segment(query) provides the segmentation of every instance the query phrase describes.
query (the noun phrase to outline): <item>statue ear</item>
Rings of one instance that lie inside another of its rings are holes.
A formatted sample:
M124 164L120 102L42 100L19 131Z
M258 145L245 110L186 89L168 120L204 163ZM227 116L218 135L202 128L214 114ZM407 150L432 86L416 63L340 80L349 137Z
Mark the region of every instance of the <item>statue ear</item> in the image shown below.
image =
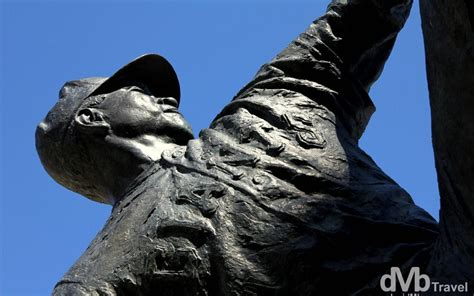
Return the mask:
M106 133L109 131L110 127L109 123L103 118L105 118L104 114L100 111L94 108L84 108L79 111L76 115L74 120L77 126L82 130L89 133Z

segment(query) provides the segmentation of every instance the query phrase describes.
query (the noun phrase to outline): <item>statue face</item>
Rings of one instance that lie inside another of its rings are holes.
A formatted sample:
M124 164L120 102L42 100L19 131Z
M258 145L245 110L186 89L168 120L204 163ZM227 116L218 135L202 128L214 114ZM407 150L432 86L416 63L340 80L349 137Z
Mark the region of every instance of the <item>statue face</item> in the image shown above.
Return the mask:
M164 98L158 98L151 95L144 87L134 86L128 86L100 96L105 96L105 100L96 107L104 113L105 118L115 135L126 138L132 138L144 135L152 135L159 136L168 141L179 144L186 144L193 136L192 130L189 124L177 110L178 103L175 99L170 97Z

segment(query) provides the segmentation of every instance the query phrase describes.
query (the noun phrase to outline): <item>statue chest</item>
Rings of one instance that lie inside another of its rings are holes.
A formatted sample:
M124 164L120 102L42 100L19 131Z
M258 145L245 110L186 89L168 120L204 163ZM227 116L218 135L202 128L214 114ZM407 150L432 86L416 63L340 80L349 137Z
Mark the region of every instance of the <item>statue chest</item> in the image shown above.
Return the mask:
M258 295L273 294L285 288L289 267L293 268L305 259L306 254L310 254L318 243L307 230L298 226L298 218L291 218L292 213L305 212L306 205L293 203L292 199L304 198L306 194L286 188L270 173L252 167L252 157L233 158L240 165L232 165L203 153L204 159L190 160L184 156L185 151L174 151L163 155L163 162L173 173L173 187L176 191L169 197L177 208L192 212L193 222L184 222L175 219L172 227L161 224L157 233L167 233L176 235L176 228L182 228L181 235L185 236L198 247L205 246L205 254L209 257L211 291L218 291L218 295L232 295L238 291L245 291L245 295ZM171 231L159 230L166 228Z

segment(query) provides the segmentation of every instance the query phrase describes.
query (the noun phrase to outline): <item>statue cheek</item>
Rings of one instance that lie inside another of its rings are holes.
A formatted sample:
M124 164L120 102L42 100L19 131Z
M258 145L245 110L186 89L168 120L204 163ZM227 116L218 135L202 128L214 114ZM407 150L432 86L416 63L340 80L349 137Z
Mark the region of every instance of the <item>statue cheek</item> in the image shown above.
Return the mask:
M129 114L128 113L128 118L123 118L127 121L137 125L149 123L147 122L153 122L160 118L162 114L161 110L155 109L151 109L135 108L132 110L128 110Z

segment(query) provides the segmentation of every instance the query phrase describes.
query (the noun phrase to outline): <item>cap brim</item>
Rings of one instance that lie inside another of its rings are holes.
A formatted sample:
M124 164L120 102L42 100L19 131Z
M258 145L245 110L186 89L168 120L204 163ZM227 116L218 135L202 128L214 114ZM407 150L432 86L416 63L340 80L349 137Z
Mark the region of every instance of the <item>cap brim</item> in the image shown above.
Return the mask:
M120 69L114 74L108 78L93 91L89 95L89 96L112 92L123 87L132 85L138 82L145 84L153 96L158 97L174 97L179 103L180 99L180 88L177 76L171 64L163 57L157 54L146 54L137 58Z

